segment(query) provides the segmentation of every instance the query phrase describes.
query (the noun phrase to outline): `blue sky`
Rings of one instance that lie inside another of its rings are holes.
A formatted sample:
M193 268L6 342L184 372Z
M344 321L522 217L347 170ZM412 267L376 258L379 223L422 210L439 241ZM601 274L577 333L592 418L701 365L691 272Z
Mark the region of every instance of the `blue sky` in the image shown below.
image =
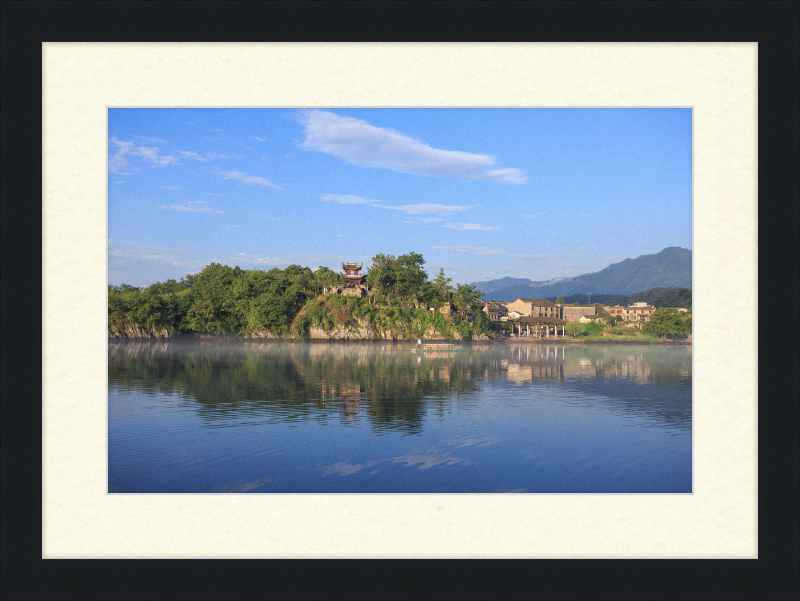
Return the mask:
M431 278L443 267L454 282L465 283L511 276L539 281L597 271L625 258L654 253L672 245L691 249L691 109L138 109L116 108L108 112L109 283L143 285L198 272L209 262L266 270L296 264L316 269L322 265L338 270L342 261L368 261L374 254L422 253Z

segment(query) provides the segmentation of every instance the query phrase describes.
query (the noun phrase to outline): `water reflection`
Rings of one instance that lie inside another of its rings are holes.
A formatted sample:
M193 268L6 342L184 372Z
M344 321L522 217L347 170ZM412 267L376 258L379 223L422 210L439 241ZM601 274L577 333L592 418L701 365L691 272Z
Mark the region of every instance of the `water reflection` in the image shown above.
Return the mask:
M687 492L691 490L691 438L691 359L691 347L549 344L464 346L462 352L413 353L393 343L169 342L116 342L109 342L109 490L113 492L616 492Z
M463 408L474 406L487 383L520 387L552 385L595 392L605 397L598 402L610 411L634 413L652 420L690 428L691 349L687 347L599 345L475 345L462 352L411 354L397 344L367 343L327 344L280 343L241 343L131 342L109 342L109 385L120 393L136 390L152 395L168 394L192 405L207 427L228 427L246 419L275 419L283 421L326 419L336 414L344 425L355 427L367 424L375 429L398 429L410 434L420 433L427 415L442 416L453 405Z

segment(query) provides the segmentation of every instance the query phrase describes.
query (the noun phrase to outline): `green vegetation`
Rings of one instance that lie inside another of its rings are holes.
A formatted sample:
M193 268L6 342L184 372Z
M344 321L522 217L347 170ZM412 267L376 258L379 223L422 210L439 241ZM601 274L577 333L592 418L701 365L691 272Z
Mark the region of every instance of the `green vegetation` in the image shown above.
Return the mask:
M622 306L639 302L646 302L657 308L671 307L675 308L680 307L692 309L692 294L690 288L682 288L672 287L670 288L652 288L642 292L638 292L630 295L614 294L592 294L592 298L596 304L608 306L618 305ZM579 305L586 300L586 294L574 294L566 297L551 297L547 299L556 302L563 302L567 304Z
M657 336L662 339L685 338L690 332L690 326L687 328L686 319L674 309L661 309L654 312L646 323L642 327L643 332ZM688 318L690 324L691 317Z
M450 339L470 339L490 332L490 321L479 304L481 292L468 285L452 287L443 270L430 282L423 268L425 262L421 254L410 253L397 257L380 254L375 256L365 279L371 293L365 298L325 294L325 288L341 285L340 275L323 266L316 271L297 265L267 271L249 270L212 263L195 275L188 275L180 281L168 280L143 289L125 284L109 287L109 337L168 337L178 335L307 338L315 327L330 335L339 332L357 336L402 339L438 337ZM450 308L453 312L444 316L441 308Z

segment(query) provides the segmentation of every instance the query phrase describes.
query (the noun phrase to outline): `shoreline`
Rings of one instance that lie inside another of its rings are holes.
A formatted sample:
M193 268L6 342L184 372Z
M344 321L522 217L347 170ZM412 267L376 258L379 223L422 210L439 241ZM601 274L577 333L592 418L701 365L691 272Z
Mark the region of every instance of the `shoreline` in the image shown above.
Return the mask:
M155 337L118 337L108 336L108 342L175 342L179 343L196 342L224 342L273 343L277 342L297 344L301 343L324 344L368 343L373 344L415 344L417 339L361 339L357 338L347 339L334 338L328 339L311 338L307 339L283 338L254 338L238 336L205 336L201 337L189 336ZM515 338L496 338L485 340L458 340L450 341L446 339L423 339L423 343L432 344L450 343L456 345L489 345L498 344L502 345L553 344L576 345L618 345L622 344L637 345L664 345L691 346L693 341L665 340L622 340L611 338L604 340L585 340L570 338L558 338L554 337L538 339L517 337Z

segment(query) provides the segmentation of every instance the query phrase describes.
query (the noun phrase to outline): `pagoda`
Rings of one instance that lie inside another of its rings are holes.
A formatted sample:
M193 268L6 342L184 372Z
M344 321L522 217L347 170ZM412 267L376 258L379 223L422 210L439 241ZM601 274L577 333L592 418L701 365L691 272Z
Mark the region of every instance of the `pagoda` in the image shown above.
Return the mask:
M366 291L363 284L364 274L358 274L364 264L351 263L342 263L342 268L345 272L338 274L343 277L344 282L341 294L363 297Z

